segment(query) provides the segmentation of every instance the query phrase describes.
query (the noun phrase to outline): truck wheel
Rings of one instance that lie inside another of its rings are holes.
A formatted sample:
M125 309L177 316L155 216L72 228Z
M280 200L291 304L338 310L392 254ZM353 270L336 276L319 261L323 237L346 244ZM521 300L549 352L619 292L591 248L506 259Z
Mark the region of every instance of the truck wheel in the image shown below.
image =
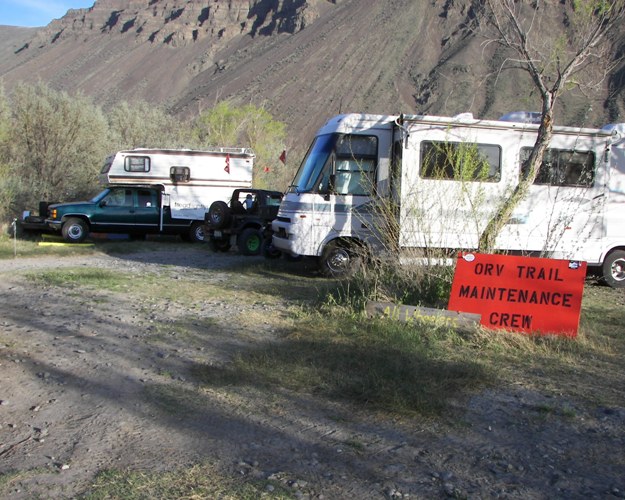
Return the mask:
M79 218L70 218L63 224L62 229L62 235L65 241L69 243L79 243L85 240L89 232L88 224L83 220Z
M625 251L621 250L615 250L606 257L602 266L603 276L603 281L612 288L625 288Z
M230 250L231 246L229 239L217 239L213 237L209 237L209 244L211 248L214 252L227 252Z
M241 233L237 239L237 245L241 253L248 256L253 255L259 255L261 250L262 236L259 230L254 228L246 228Z
M346 245L342 245L336 242L329 242L326 246L320 259L320 269L323 275L327 277L340 278L350 277L362 264L362 257L355 250L350 248Z
M206 235L204 226L204 222L196 221L191 224L189 231L189 240L193 243L204 242L206 239Z
M215 201L210 205L208 213L208 219L211 226L217 229L222 228L228 224L230 220L230 210L228 206L225 202L221 201Z

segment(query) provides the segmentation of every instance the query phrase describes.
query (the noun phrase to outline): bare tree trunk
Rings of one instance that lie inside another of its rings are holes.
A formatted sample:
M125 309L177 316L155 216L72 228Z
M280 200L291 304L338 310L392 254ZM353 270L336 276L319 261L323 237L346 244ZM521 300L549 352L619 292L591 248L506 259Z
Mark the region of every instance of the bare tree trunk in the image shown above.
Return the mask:
M586 71L593 65L604 65L598 72L589 74L602 82L605 76L606 58L610 51L609 34L620 31L625 14L625 2L620 0L573 3L570 8L563 7L563 12L568 12L569 22L574 21L578 29L569 40L570 45L563 49L557 36L550 50L545 51L543 45L534 43L550 37L548 32L541 38L536 33L536 24L540 25L540 18L545 4L537 1L531 6L515 0L485 0L490 25L494 30L494 37L489 41L495 41L516 56L513 60L529 74L540 95L542 103L541 120L535 144L529 157L523 166L521 178L510 196L503 200L479 237L478 251L488 253L496 249L496 240L504 226L508 223L515 208L526 197L540 170L543 158L553 135L554 108L558 97L572 82L573 75ZM575 80L575 85L580 85L579 81Z
M495 213L491 218L479 238L478 251L485 253L491 253L495 248L497 238L503 228L509 221L515 208L526 196L530 187L534 182L540 170L544 154L551 140L553 127L553 107L555 102L548 93L547 98L543 100L542 118L538 131L537 139L529 157L521 170L523 174L511 195L503 200Z

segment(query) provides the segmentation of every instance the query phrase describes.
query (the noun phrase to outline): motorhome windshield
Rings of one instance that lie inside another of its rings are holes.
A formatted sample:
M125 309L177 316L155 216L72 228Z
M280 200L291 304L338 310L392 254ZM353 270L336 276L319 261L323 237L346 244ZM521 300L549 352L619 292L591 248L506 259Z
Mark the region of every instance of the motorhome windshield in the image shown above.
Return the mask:
M331 194L342 195L367 196L374 190L377 162L378 138L374 135L348 134L331 134L318 136L313 143L300 168L290 189L296 193L313 192L327 195Z
M332 151L336 136L332 134L317 136L314 140L298 171L290 188L290 191L299 193L313 191L323 169Z

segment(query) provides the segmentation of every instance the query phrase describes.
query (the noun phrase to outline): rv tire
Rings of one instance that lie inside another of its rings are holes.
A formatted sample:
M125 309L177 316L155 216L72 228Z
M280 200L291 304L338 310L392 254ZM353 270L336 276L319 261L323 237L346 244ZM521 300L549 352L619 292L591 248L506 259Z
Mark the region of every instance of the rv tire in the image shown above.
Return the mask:
M264 239L261 248L261 252L264 257L271 260L281 258L282 252L274 247L272 243L272 239L273 238L269 237Z
M89 232L89 228L86 222L79 218L70 218L63 224L62 229L62 235L65 241L69 243L79 243L85 240Z
M323 275L327 277L340 278L344 278L353 275L362 264L362 258L357 249L351 248L346 244L342 244L338 242L333 241L327 244L320 259L320 269Z
M625 250L616 250L607 255L602 266L603 276L603 281L612 288L625 288Z

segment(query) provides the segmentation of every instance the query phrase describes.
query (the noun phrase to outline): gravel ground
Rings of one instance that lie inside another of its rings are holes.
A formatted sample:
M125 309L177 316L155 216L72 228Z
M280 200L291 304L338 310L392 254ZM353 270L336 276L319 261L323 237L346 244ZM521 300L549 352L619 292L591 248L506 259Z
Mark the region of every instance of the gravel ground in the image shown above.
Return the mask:
M0 495L4 498L72 498L86 489L99 469L114 468L169 470L204 461L216 462L225 473L281 480L292 490L294 498L507 498L540 499L625 498L625 407L588 407L522 383L469 395L453 409L454 424L413 419L392 421L349 405L280 389L268 395L251 387L199 390L189 370L197 363L224 363L241 347L275 338L271 324L250 326L235 320L255 308L279 316L289 307L289 299L278 305L254 304L243 306L223 298L187 306L162 300L139 299L101 290L71 291L38 286L24 277L24 272L61 266L84 266L171 273L225 282L241 256L209 254L205 249L186 251L182 263L180 253L166 251L126 255L0 260L0 474L23 471L3 485L0 475ZM174 333L162 342L147 341L154 324L191 316L197 317L195 342L182 341Z

